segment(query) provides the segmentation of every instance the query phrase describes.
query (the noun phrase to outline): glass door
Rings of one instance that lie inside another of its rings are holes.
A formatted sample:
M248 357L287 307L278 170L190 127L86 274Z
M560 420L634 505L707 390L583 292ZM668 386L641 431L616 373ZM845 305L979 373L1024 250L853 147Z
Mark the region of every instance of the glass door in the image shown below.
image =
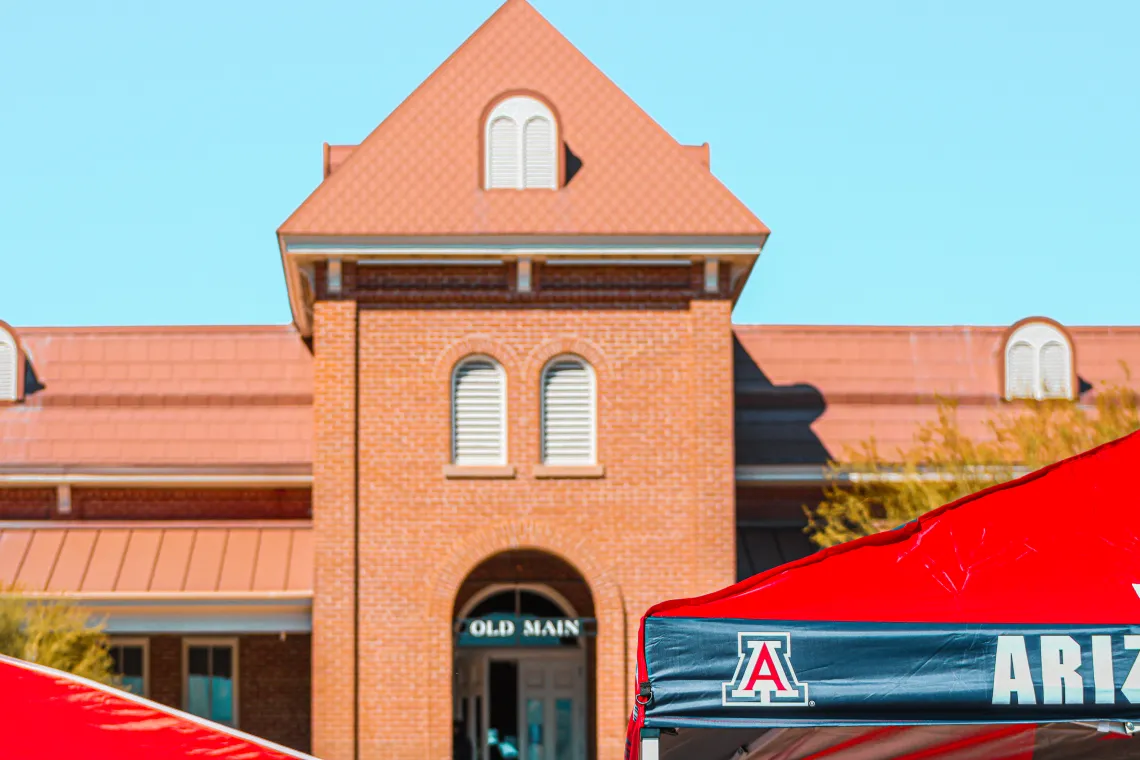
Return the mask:
M520 722L523 727L521 760L585 760L584 668L579 659L560 658L548 660L525 660L520 663Z

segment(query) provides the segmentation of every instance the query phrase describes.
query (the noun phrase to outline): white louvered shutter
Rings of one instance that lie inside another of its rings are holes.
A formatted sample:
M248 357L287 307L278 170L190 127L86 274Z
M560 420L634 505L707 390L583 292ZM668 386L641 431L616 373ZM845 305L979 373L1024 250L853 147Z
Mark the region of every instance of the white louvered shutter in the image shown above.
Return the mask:
M520 188L520 158L519 131L517 123L509 117L498 117L490 124L488 146L489 188Z
M556 188L556 167L554 130L551 121L545 117L537 116L528 120L525 125L524 146L525 188Z
M1007 351L1006 376L1006 392L1007 398L1035 398L1034 348L1028 343L1018 342L1009 347Z
M1047 398L1068 398L1072 396L1070 385L1071 373L1069 353L1064 345L1055 341L1043 345L1040 354L1041 380L1043 396Z
M0 400L11 401L16 399L18 385L17 370L18 364L15 340L6 331L0 330Z
M594 385L592 371L583 362L574 360L561 360L549 365L543 377L542 432L543 462L550 465L594 465L595 421Z
M478 359L464 362L456 370L453 389L453 458L456 465L499 465L505 463L505 384L502 369L490 360Z

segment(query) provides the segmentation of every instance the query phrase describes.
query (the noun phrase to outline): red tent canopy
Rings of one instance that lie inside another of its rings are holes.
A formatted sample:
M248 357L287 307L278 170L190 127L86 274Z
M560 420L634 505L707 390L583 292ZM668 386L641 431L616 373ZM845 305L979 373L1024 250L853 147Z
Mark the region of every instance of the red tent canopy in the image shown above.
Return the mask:
M813 727L850 728L920 726L912 736L944 725L1094 723L1126 732L1140 716L1140 510L1135 480L1140 473L1140 434L1134 434L1058 464L949 504L897 529L834 547L705 596L664 602L651 608L642 620L638 669L638 706L631 722L631 740L640 729L780 729Z
M309 756L98 683L52 669L0 655L0 713L4 729L0 737L0 755L7 760L43 760L47 758L82 758L86 760L170 760L194 757L227 758L234 760L285 760L289 758L313 759Z

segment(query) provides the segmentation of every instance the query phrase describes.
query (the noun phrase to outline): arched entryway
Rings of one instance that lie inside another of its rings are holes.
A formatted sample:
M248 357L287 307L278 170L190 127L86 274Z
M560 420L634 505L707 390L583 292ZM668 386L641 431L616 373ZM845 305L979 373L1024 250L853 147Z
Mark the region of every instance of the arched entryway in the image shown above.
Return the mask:
M581 574L564 560L538 550L517 550L498 553L472 569L459 588L453 608L453 703L455 756L487 760L585 760L594 757L595 628L593 595Z

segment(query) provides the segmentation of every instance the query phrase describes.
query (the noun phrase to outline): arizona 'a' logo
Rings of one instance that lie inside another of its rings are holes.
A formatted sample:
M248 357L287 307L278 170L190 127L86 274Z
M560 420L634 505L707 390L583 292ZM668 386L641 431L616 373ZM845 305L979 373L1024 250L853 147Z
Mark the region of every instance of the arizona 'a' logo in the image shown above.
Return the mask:
M754 706L759 705L782 706L809 705L808 685L798 682L791 663L791 642L789 633L753 632L740 632L739 637L739 660L733 680L723 684L723 706Z

